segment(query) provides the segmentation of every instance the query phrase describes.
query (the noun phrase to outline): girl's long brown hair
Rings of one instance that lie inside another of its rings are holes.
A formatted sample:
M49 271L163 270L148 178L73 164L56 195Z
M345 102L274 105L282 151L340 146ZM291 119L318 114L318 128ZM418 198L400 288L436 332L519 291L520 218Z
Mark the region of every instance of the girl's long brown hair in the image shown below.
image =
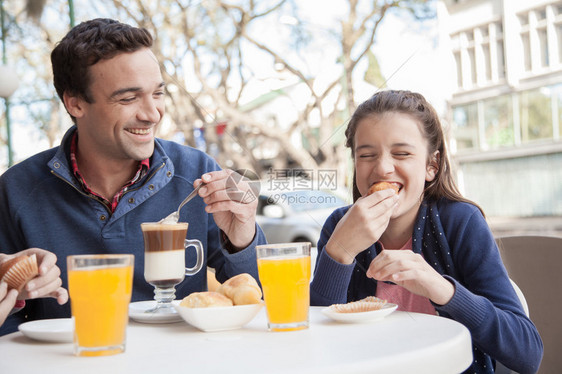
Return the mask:
M359 123L365 118L379 116L388 112L393 112L407 114L416 120L420 126L422 134L428 143L428 157L438 151L440 156L437 160L438 169L432 182L426 182L423 196L425 200L432 202L436 201L443 197L454 201L465 202L475 205L484 214L483 210L475 203L462 196L453 178L441 124L436 111L421 94L408 91L388 90L379 92L358 106L351 119L346 130L346 146L350 148L354 158L355 141L354 137ZM356 170L354 170L353 185L353 200L355 201L361 196L356 183Z

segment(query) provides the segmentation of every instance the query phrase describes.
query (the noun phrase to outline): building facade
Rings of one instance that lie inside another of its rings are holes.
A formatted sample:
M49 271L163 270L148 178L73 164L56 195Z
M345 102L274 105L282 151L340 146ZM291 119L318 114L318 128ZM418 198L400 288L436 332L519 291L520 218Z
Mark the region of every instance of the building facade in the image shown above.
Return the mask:
M450 100L451 149L460 187L465 195L479 203L489 216L562 216L562 0L443 0L443 6L439 7L439 19L448 34L456 71L456 86Z

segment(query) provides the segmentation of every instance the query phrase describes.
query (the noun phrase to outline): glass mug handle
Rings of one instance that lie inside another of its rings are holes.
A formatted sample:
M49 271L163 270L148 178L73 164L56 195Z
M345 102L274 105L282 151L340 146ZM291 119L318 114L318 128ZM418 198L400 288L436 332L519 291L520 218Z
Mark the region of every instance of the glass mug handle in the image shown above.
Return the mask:
M185 243L184 245L185 249L191 246L196 248L197 261L194 267L185 269L185 275L190 276L188 275L193 275L200 271L203 266L204 258L203 247L200 241L195 239L191 240L185 239Z

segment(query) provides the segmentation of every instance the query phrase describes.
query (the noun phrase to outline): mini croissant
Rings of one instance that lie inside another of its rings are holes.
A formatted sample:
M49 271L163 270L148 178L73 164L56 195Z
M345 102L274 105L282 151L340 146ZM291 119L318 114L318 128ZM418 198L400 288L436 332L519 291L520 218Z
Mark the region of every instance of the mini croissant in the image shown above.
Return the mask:
M179 306L183 306L191 308L200 308L217 307L232 306L233 302L227 297L217 292L194 292L189 295L182 300Z
M233 300L234 305L238 305L255 304L260 303L262 296L261 290L255 279L250 274L244 273L233 277L224 282L216 291Z

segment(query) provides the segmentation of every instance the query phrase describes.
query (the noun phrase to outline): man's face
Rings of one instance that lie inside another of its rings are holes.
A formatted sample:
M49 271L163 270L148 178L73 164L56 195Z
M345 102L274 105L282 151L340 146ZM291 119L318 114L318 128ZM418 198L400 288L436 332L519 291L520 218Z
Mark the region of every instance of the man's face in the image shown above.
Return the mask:
M123 53L107 60L102 60L90 67L91 83L89 89L92 104L76 98L77 104L72 114L76 117L79 134L79 153L109 161L134 160L140 161L151 156L154 149L155 130L164 115L164 84L156 57L149 49L145 48L131 53Z

